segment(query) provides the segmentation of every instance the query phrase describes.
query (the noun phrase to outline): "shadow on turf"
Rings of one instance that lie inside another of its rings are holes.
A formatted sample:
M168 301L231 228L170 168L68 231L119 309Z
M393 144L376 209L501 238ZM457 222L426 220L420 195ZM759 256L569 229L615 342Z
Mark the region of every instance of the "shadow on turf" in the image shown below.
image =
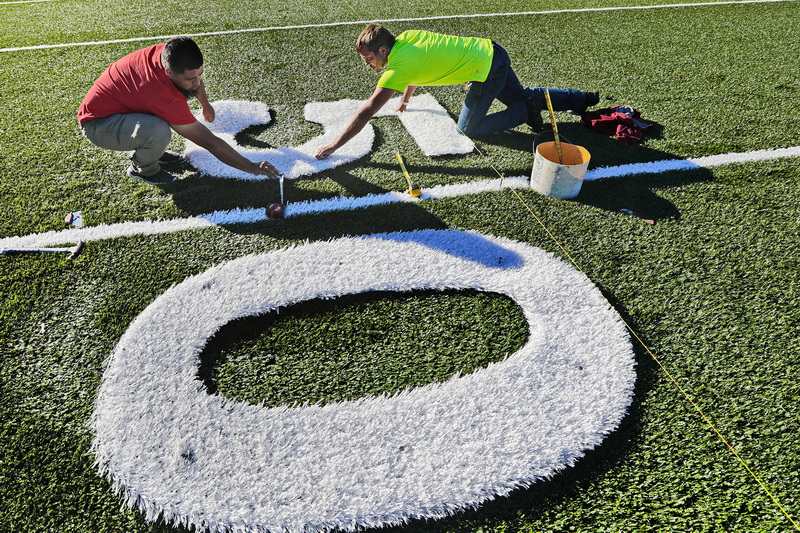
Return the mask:
M573 201L608 211L630 210L642 218L655 221L667 219L680 219L681 212L673 203L657 194L655 190L711 180L712 173L706 169L698 168L691 171L675 171L660 173L643 174L598 180L590 180L583 183L580 194ZM615 139L594 132L579 122L573 122L558 125L562 141L586 147L591 156L589 169L676 159L678 156L640 144L622 148L618 146ZM546 131L536 135L531 135L516 131L488 136L483 142L517 150L528 150L533 160L535 147L542 142L552 141L554 137L552 131ZM655 122L652 132L646 135L646 139L662 138L664 128ZM532 168L527 168L524 173L529 176Z
M663 188L670 188L711 179L711 173L703 168L690 171L675 171L653 174L644 174L584 182L581 192L573 201L611 212L629 210L645 220L679 220L681 213L677 206L654 191ZM348 234L445 227L443 223L424 209L410 204L395 207L382 207L398 215L389 220L383 215L372 217L349 212L313 215L319 219L314 225L302 224L306 229L290 228L280 221L230 226L231 230L238 233L263 233L290 238L328 238ZM195 176L164 187L164 192L172 195L175 205L193 216L216 211L250 207L259 208L280 200L278 180L236 180ZM480 139L477 144L483 162L478 166L468 168L446 165L447 157L436 158L436 164L414 166L414 176L421 176L437 174L452 177L455 182L496 177L494 168L502 168L505 176L530 176L535 146L554 137L549 130L535 136L517 129ZM284 181L284 197L287 202L329 199L343 194L354 197L390 192L386 188L367 181L351 171L357 166L368 166L387 173L397 172L397 190L405 190L404 181L395 164L372 161L359 161L327 172L322 176ZM614 139L592 131L579 122L567 122L559 125L562 139L585 147L591 154L590 168L673 159L677 156L640 144L621 149ZM528 164L521 168L505 168L491 146L531 155ZM324 179L337 184L336 190L317 190L307 184ZM657 123L648 138L656 138L662 135L662 127ZM362 221L353 226L353 221Z
M633 346L637 367L637 377L634 387L632 403L618 428L606 437L602 444L588 451L575 465L566 468L551 479L538 481L528 488L517 489L507 496L486 502L475 509L457 512L453 516L439 519L413 519L403 526L362 529L362 533L472 533L502 527L512 531L522 516L526 522L539 519L546 522L554 510L562 506L564 502L595 485L596 480L611 472L634 451L641 428L641 421L644 401L660 374L657 364L638 343L634 342ZM606 290L599 288L603 294L626 322L635 325L635 321L627 312L622 303ZM154 533L186 533L197 530L177 526L173 527L160 520L151 526ZM357 295L343 299L344 303L384 297L379 295ZM247 319L241 323L247 328L254 319L264 321L262 317ZM324 302L329 306L341 306L342 302ZM209 360L204 363L209 366L220 361ZM392 298L405 298L406 295L392 294ZM315 305L314 301L303 305ZM237 339L246 337L236 334ZM225 328L238 325L232 323Z
M474 509L458 512L452 516L440 519L413 519L403 526L364 529L364 533L473 533L501 526L512 531L515 524L522 516L526 522L540 518L546 522L553 509L593 485L595 479L611 471L631 453L641 430L640 423L643 410L643 403L659 374L658 365L642 346L632 339L636 362L637 378L634 387L632 403L616 431L608 435L601 445L586 451L585 455L572 466L566 468L551 479L538 481L528 488L517 489L506 497L501 497L487 502ZM621 303L600 286L599 289L627 323L635 323Z
M595 484L596 480L612 472L634 449L640 433L643 403L659 374L657 365L640 345L634 344L637 372L632 404L617 430L608 435L601 445L586 452L584 457L549 480L542 480L527 488L515 490L508 496L486 502L477 509L458 512L454 516L437 520L415 519L404 526L369 529L364 532L381 533L469 533L502 525L511 526L523 515L527 521L538 518L545 521L551 512ZM366 209L316 214L312 223L293 224L291 220L277 220L253 224L228 225L231 232L268 234L277 238L322 240L348 235L427 229L443 229L448 227L441 219L415 204L397 203ZM574 201L611 211L628 208L654 219L676 218L681 215L673 204L655 194L652 190L710 179L710 173L699 171L644 175L585 182L579 196ZM277 200L277 184L274 180L253 182L205 178L192 185L193 193L211 194L214 207L206 203L200 207L190 202L190 196L175 195L176 203L190 212L203 213L216 209L229 209L246 205L258 206ZM638 146L623 151L610 140L588 131L570 133L565 136L599 154L599 166L675 158L669 154ZM356 176L345 166L325 175L352 195L379 194L387 191ZM520 149L531 144L532 135L513 132L496 136L505 148ZM294 196L334 197L336 193L302 190L302 183L287 180L285 193L289 200ZM452 172L470 179L486 179L486 168L467 169L454 168ZM621 302L600 287L605 297L627 322L634 323ZM417 167L416 173L424 176L425 172L447 174L447 167ZM364 164L389 171L397 169L390 163L369 162ZM173 529L163 526L165 531L186 531L180 528ZM233 193L228 199L222 191ZM404 185L399 179L398 190ZM618 157L625 160L613 162Z
M297 223L304 215L286 220L269 220L248 224L234 224L225 226L230 232L240 234L262 234L285 239L298 239L325 240L346 235L365 234L426 229L443 229L448 227L441 219L413 203L399 202L348 211L336 211L306 215L314 217L313 224ZM176 206L191 215L201 215L216 211L250 208L265 208L269 204L280 200L279 182L275 179L261 180L236 180L203 176L194 176L163 187L164 192L171 195ZM284 181L284 198L286 203L325 200L341 196L343 188L346 196L359 197L384 194L390 190L363 179L350 172L354 166L365 166L398 173L396 190L403 190L407 185L396 165L359 161L326 172L318 176ZM314 190L313 181L328 180L338 185L338 191ZM479 169L473 172L479 177Z

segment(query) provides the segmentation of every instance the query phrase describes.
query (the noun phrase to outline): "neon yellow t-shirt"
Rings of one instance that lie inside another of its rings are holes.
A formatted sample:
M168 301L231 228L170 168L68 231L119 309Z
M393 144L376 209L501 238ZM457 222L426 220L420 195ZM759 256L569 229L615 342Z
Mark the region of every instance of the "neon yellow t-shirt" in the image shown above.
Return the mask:
M452 85L474 81L485 81L490 70L493 56L493 48L491 40L481 38L452 36L417 30L403 32L398 35L389 55L386 68L376 86L402 91L408 86Z

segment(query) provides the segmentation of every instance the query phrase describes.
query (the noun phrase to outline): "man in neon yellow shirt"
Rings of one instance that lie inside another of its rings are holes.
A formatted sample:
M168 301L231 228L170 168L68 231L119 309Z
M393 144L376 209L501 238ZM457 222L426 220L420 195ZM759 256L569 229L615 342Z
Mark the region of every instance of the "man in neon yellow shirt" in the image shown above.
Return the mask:
M508 54L503 47L488 39L458 37L417 30L404 32L396 37L380 24L370 24L363 30L356 43L356 49L367 66L377 72L383 71L373 94L364 104L333 143L319 149L315 155L319 159L329 156L360 132L373 116L398 92L403 92L403 100L397 111L405 111L410 98L417 86L451 85L471 82L458 122L459 131L472 138L488 135L527 123L535 132L542 129L541 111L546 107L544 88L526 88L522 86L512 68ZM549 89L554 111L570 110L579 114L599 102L599 93L565 89ZM495 98L506 105L507 109L487 115L489 109Z

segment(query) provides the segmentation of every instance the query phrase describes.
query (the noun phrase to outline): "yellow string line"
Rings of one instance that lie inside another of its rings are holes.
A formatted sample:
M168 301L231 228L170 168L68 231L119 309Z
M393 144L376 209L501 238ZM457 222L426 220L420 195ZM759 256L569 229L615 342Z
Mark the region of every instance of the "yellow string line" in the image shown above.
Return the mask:
M693 401L691 397L644 342L624 318L620 316L622 322L636 340L645 350L682 394L686 399L756 482L759 486L769 497L796 530L800 531L800 526L791 516L777 498L761 479L750 467L699 406ZM590 279L566 248L553 234L525 201L516 189L511 187L511 191L544 231L569 260L572 265L588 279ZM490 168L500 177L500 188L502 188L504 177L493 164L489 163ZM481 157L488 158L475 143L475 148ZM461 134L465 133L457 126Z
M699 406L693 401L691 397L639 336L624 318L620 316L621 320L630 333L645 350L682 394L690 404L735 457L794 527L800 532L800 527L761 479L750 467ZM545 232L569 260L574 267L589 280L589 277L565 247L546 226L516 190L512 188L512 192ZM557 128L553 111L548 92L546 96L550 113L557 139ZM504 175L490 162L489 167L499 176L501 190L504 180ZM474 145L480 156L487 160L487 157L478 146ZM347 0L342 1L358 16L354 8ZM403 164L398 151L397 152L398 160ZM457 125L460 133L465 135Z
M347 0L342 0L342 1L353 13L356 17L356 18L363 19L362 15L356 11L353 5Z
M633 329L624 318L620 317L626 327L637 341L646 351L683 395L686 399L735 457L791 523L796 530L800 531L800 527L770 490L762 481L759 476L755 473L704 412L692 399L688 393L679 383ZM515 189L511 190L555 243L569 259L572 264L584 275L588 278L566 249L552 234Z
M777 498L761 479L750 467L699 406L693 401L691 397L644 342L625 319L620 316L622 322L636 340L645 350L677 388L695 410L740 463L783 514L796 530L800 531L800 526L791 516ZM569 260L574 267L590 280L588 276L569 252L541 220L516 190L512 188L512 192L545 232ZM500 178L500 188L502 189L504 178L503 174L490 162L489 166ZM475 144L475 148L481 157L488 159L481 149ZM466 135L457 124L456 126L460 133ZM555 126L555 120L552 125Z
M624 318L619 316L626 327L672 382L733 454L762 489L771 499L796 529L800 532L800 526L796 523L777 499L760 478L748 465L697 404L693 400L650 349L642 340ZM588 275L583 271L569 252L551 232L519 194L515 189L510 189L513 193L547 234L565 255L577 270L589 279ZM489 167L499 176L501 190L504 180L504 175L490 162ZM358 18L359 14L348 0L342 0ZM474 145L478 153L485 159L485 155L478 146ZM556 127L554 117L552 126ZM457 126L461 134L465 133Z
M673 376L633 329L624 318L619 318L636 340L645 350L683 395L689 403L747 471L770 498L796 530L800 531L800 527L761 479L748 465L742 457L725 437L701 408L697 405L689 394ZM510 189L542 228L569 260L584 276L588 277L569 252L549 230L515 189Z

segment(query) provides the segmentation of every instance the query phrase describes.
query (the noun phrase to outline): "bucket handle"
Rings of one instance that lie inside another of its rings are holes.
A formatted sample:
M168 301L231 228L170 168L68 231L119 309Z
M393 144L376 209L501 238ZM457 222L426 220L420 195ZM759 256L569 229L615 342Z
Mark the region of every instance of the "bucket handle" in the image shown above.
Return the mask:
M553 137L555 137L553 130L538 132L534 134L534 140L532 144L532 151L535 155L536 151L536 146L541 143L539 141L539 136L548 133L553 134ZM559 137L564 140L569 144L575 144L564 136L559 133Z

